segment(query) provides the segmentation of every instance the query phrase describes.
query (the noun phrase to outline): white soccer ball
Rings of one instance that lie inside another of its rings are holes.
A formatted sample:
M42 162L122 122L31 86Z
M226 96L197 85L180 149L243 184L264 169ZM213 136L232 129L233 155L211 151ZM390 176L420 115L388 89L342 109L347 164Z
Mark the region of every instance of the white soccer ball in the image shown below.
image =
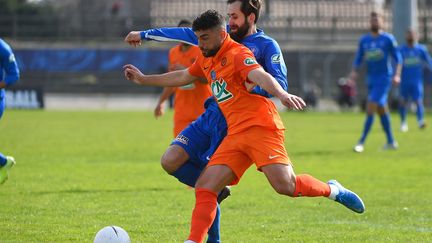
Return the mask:
M130 239L126 231L120 227L116 226L109 226L102 228L96 235L94 241L94 243L130 243Z

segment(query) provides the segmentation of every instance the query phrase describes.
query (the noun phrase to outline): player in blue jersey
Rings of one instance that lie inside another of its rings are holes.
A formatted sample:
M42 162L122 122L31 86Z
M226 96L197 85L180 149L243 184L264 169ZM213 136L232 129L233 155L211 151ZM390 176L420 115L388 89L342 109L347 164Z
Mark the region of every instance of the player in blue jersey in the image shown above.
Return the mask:
M227 124L214 98L209 98L204 104L206 111L195 121L178 135L161 158L161 162L162 166L166 172L175 177L181 182L190 186L194 186L199 176L206 165L226 134L227 130ZM256 27L261 7L261 0L227 0L230 35L233 39L241 43L250 49L264 69L274 77L284 90L288 90L287 71L280 48L276 41L267 35L261 30ZM143 31L131 31L124 40L134 46L140 45L142 40L170 41L182 42L194 45L198 45L198 40L191 28L162 28ZM272 96L257 85L252 92L267 97ZM211 239L210 234L215 224L219 224L219 217L217 216L214 223L209 232L209 237L208 242L218 242L219 238ZM230 194L227 188L219 194L218 202Z
M423 129L426 127L426 123L424 119L423 92L423 74L425 65L432 71L432 60L425 46L417 43L417 36L416 32L412 30L408 30L406 33L406 44L399 47L403 62L400 89L400 104L399 111L401 119L401 132L408 132L408 126L406 121L408 101L412 101L415 102L417 110L416 109L417 120L419 128Z
M381 16L376 12L372 12L370 16L370 27L371 32L361 37L359 43L358 48L350 76L353 80L357 80L358 70L364 59L367 65L367 84L368 92L366 112L366 120L364 124L363 132L360 139L354 148L354 152L363 152L366 138L374 121L374 113L378 113L380 117L382 126L387 138L387 142L383 149L397 149L398 145L393 136L390 123L390 116L387 104L387 99L392 83L397 84L400 82L401 63L402 63L401 56L397 49L397 44L395 39L392 34L381 31L382 21ZM397 70L393 71L391 59L395 60Z
M19 73L18 66L16 62L15 57L9 45L4 41L0 37L0 120L2 116L5 108L5 89L19 80ZM15 163L14 158L10 156L6 156L0 153L0 184L2 184L6 181L8 177L9 171Z

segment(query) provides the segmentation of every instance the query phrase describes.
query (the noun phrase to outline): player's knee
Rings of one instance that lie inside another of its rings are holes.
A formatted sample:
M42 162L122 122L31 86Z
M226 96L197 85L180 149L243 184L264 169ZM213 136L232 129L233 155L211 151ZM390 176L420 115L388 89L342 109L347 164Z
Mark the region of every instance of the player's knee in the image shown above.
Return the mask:
M172 146L171 145L163 155L162 154L161 161L161 165L164 170L168 173L171 174L175 172L187 159L184 154L186 152L183 152L179 149Z

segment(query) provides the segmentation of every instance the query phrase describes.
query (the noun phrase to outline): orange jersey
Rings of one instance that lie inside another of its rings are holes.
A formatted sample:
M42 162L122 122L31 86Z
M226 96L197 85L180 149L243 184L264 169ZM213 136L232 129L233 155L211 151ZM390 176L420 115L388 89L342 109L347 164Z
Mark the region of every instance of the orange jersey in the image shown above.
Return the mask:
M174 130L175 136L201 115L204 111L204 103L207 98L211 96L211 91L208 85L197 80L195 82L185 86L177 88L175 92L174 107ZM183 52L181 49L181 45L178 45L169 50L169 70L172 71L186 68L193 64L201 52L199 48L195 46L191 46L188 50Z
M189 73L194 76L205 76L211 83L212 92L217 101L222 112L226 119L228 127L228 135L238 133L244 131L253 126L261 126L270 129L285 129L273 102L266 98L255 94L251 94L248 90L251 86L251 82L246 78L250 71L260 67L255 60L254 56L250 50L242 45L234 41L228 35L222 46L215 56L206 58L201 54L197 60L189 69Z

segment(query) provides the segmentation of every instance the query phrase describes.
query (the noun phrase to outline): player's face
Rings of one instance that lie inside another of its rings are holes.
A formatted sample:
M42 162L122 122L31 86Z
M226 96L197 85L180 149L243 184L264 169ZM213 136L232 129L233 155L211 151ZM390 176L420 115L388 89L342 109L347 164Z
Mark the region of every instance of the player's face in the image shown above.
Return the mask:
M410 30L406 32L406 39L407 43L411 44L415 42L416 38L416 33L414 31Z
M198 45L202 52L203 56L208 57L214 56L219 50L223 42L224 38L226 32L220 28L216 28L205 30L195 31L195 34L198 38Z
M236 1L231 4L228 4L228 12L227 14L229 19L228 22L230 29L230 35L232 39L238 42L239 42L245 37L248 32L250 27L250 22L249 24L248 20L241 10L241 3L240 1Z
M370 30L373 32L377 32L381 29L382 23L382 21L380 17L378 16L374 16L370 18Z

